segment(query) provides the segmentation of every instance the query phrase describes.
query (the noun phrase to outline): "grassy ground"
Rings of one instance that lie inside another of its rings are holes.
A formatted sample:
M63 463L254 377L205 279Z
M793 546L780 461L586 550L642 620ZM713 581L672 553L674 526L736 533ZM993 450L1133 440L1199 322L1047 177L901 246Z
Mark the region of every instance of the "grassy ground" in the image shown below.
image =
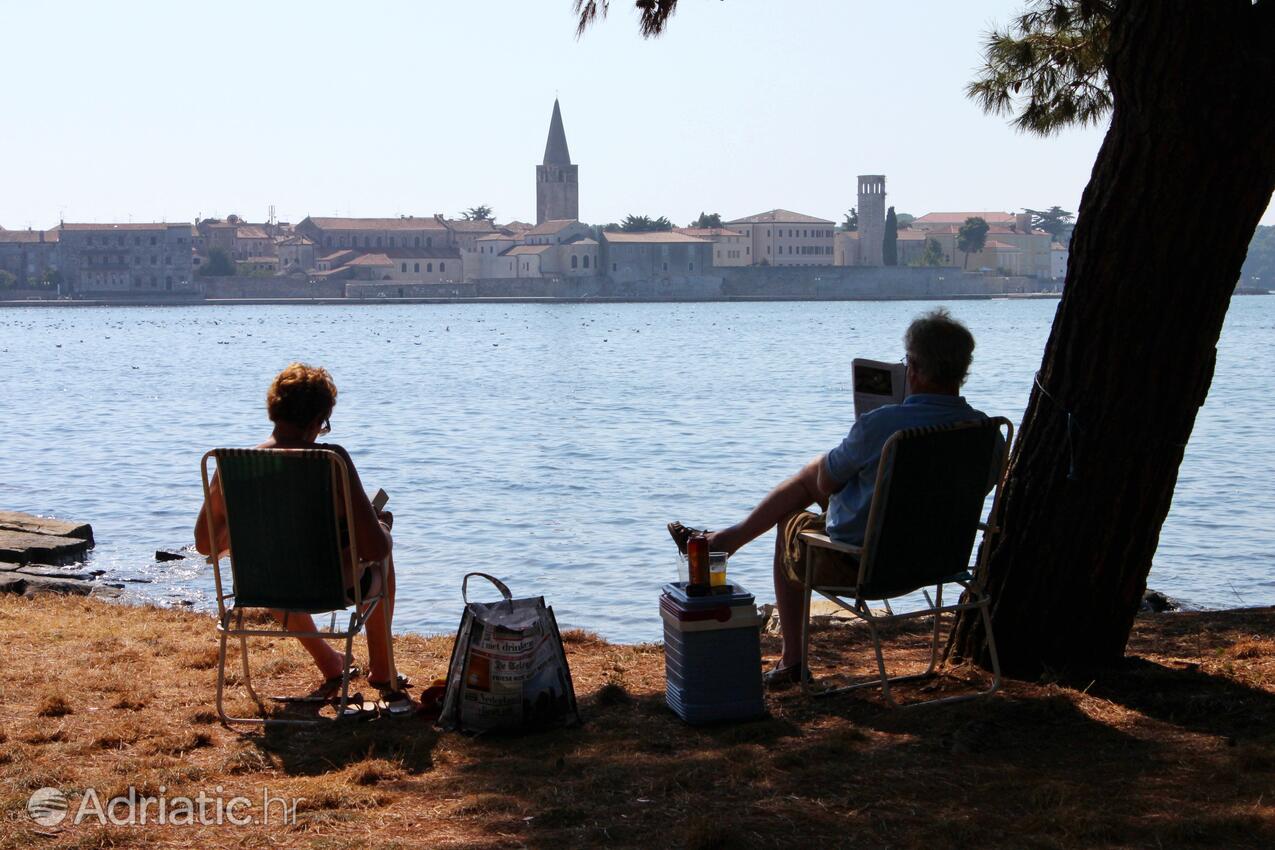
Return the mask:
M211 619L184 611L123 607L88 599L0 597L0 632L6 670L0 680L0 847L575 847L579 846L712 847L832 846L897 848L990 847L1271 847L1275 838L1275 609L1157 615L1139 619L1126 666L1072 679L1009 683L989 701L908 711L888 710L875 692L811 701L792 691L771 699L768 720L703 729L685 727L663 706L663 660L658 645L614 646L582 633L567 634L567 649L586 723L580 728L517 738L439 734L424 720L370 722L297 731L236 732L217 724L213 710L215 643ZM104 801L133 785L144 795L245 795L257 815L263 787L274 797L301 798L295 824L263 826L36 826L25 813L29 794L48 785L68 792L73 810L89 787ZM294 642L259 640L252 653L261 693L305 692L317 679ZM400 668L419 683L444 674L451 639L408 637L396 642ZM867 661L863 632L858 628L828 627L815 637L819 660ZM918 659L924 635L901 632L892 662ZM942 688L958 690L967 671L958 671Z

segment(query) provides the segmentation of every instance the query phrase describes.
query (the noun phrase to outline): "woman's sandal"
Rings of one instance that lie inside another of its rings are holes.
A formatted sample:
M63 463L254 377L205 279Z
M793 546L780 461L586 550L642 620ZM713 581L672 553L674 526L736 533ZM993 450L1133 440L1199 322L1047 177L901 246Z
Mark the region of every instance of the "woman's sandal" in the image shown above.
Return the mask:
M362 693L357 693L350 696L349 700L339 716L344 720L368 720L377 716L379 706L378 701L365 700Z
M411 717L417 711L417 705L406 691L411 687L411 681L405 676L399 673L393 686L387 682L381 683L369 680L369 685L378 689L380 698L377 702L377 708L382 715L396 719Z
M695 529L684 525L678 521L668 523L667 528L670 535L676 544L680 554L685 555L687 550L687 545L690 538L697 535L706 535L710 533L707 529Z
M338 694L344 677L339 674L325 680L307 695L303 696L274 696L270 697L274 702L297 703L316 703L329 702ZM362 671L356 664L350 667L349 680L352 682L360 676Z

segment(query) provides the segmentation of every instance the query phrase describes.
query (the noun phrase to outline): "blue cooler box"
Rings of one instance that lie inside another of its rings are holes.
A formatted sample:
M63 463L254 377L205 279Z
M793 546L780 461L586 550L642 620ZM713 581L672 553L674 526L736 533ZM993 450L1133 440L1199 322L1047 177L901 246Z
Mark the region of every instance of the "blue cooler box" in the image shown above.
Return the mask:
M737 584L729 585L720 593L702 596L688 596L683 581L664 585L660 605L664 628L664 647L666 666L666 702L683 721L694 724L754 718L765 714L760 655L760 618L757 613L753 595Z

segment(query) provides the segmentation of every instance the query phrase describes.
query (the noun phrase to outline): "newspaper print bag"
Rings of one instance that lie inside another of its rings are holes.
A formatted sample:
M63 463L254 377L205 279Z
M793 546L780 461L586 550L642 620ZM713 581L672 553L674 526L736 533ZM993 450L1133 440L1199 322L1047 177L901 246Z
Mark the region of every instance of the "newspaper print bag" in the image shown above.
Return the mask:
M515 730L572 724L579 720L572 681L555 617L541 596L515 600L505 584L490 575L474 572L463 577L462 594L465 604L448 671L440 723L445 728L478 732L502 729ZM503 599L493 603L470 602L466 588L471 577L485 578L499 590Z

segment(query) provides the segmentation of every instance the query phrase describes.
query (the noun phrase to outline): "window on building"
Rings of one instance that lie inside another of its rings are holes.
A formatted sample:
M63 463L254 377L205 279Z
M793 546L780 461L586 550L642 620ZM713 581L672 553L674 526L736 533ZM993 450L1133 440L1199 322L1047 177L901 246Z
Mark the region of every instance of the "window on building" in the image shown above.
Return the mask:
M375 239L375 246L377 247L381 247L382 243L382 239L379 235Z
M585 255L583 259L583 267L587 270L590 266L590 259L588 255Z
M578 256L573 254L571 257L571 268L574 269L578 268Z
M405 262L401 264L401 273L406 273L407 271L407 265Z
M418 236L414 237L414 247L420 247L420 238L421 237Z
M426 237L426 247L431 247L432 245L432 237Z
M441 267L439 269L440 273L445 273L445 264L446 263L440 262L439 266Z
M419 274L420 270L420 266L419 262L415 263L414 264L414 272Z
M694 263L690 262L688 266L688 267L690 271L694 271Z
M667 271L668 269L668 265L665 261L662 265L662 269L663 271Z
M615 272L619 269L617 269L617 264L613 262L612 267L612 271Z
M157 243L157 239L155 236L151 236L149 240L150 244L152 245L156 245Z
M389 237L388 241L388 245L391 249L395 247L395 237Z
M432 263L428 263L427 266L427 273L431 273L433 272Z

